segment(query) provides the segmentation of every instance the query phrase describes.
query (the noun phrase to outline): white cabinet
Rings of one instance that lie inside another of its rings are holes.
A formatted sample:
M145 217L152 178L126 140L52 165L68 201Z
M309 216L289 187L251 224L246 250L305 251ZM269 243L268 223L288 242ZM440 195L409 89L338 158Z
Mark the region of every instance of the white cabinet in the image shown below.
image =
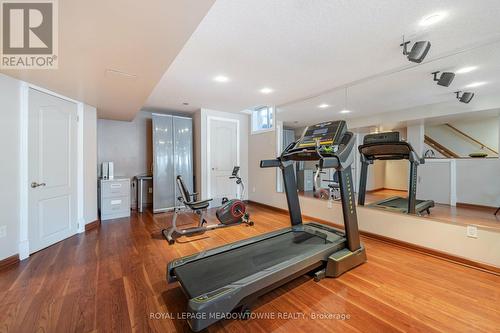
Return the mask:
M130 179L124 178L116 178L114 179L100 179L99 184L99 199L101 220L106 220L125 217L130 217Z

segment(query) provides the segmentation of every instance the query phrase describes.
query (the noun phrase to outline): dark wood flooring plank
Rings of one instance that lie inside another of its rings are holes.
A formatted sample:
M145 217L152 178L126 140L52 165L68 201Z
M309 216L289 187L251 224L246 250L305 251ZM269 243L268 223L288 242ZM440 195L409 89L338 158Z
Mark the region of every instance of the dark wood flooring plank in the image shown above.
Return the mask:
M171 224L172 213L153 214L149 211L123 219L103 222L99 228L71 238L39 252L17 266L0 273L0 332L190 332L186 321L177 317L186 309L186 298L178 284L167 284L165 279L166 263L178 257L288 226L290 218L285 214L258 206L250 206L249 211L256 224L252 227L236 226L220 229L193 237L181 239L172 247L163 238L161 230ZM261 297L254 305L254 316L275 315L274 319L224 320L210 327L207 332L438 332L464 331L485 332L500 331L500 277L368 238L363 238L368 254L368 262L336 279L325 279L317 283L307 276L301 277ZM350 315L348 320L312 319L312 314L343 313ZM195 216L184 213L178 220L183 226L196 224ZM289 314L304 313L304 319L294 319ZM213 224L216 220L213 209L208 218Z

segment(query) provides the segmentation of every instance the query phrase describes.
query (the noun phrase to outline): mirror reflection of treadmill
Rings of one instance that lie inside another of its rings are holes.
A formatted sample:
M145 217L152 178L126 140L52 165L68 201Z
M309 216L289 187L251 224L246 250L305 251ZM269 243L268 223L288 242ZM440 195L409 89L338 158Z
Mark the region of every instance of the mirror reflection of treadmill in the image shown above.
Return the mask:
M408 160L410 164L410 169L408 193L408 197L406 198L396 196L377 201L366 206L383 209L396 212L412 214L420 214L425 213L430 214L430 210L435 204L433 200L421 200L416 198L417 186L417 166L425 163L425 160L419 157L413 148L409 143L400 140L398 132L381 133L369 134L364 137L363 145L358 146L361 160L361 168L358 198L358 205L365 205L365 201L368 171L368 166L378 160Z

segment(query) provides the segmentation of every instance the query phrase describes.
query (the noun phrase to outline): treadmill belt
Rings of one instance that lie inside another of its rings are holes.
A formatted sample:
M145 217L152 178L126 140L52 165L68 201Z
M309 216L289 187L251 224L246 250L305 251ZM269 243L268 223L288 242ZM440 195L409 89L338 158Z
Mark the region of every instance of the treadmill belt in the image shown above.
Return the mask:
M381 206L389 207L399 209L407 209L408 205L408 199L399 197L397 197L390 200L380 202L374 204ZM416 199L416 205L418 205L423 202L425 201Z
M298 232L289 232L238 248L192 262L182 266L175 268L175 273L178 279L182 284L186 293L192 298L202 295L208 292L212 291L248 276L285 261L306 253L320 251L331 246L330 242L321 237L305 232L302 231Z

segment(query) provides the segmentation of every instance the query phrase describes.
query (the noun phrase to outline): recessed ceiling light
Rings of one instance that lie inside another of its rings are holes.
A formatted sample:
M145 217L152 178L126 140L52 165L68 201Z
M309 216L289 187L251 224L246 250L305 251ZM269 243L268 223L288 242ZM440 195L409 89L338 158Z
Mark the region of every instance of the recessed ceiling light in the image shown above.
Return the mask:
M443 12L437 12L427 16L420 20L419 25L422 26L429 26L434 24L440 21L446 17L447 15L447 13Z
M317 107L322 109L330 107L330 105L325 103L321 103L323 104L317 105L319 106Z
M475 66L467 66L469 67L464 67L457 70L456 73L457 74L463 74L468 73L477 69L479 67Z
M465 86L467 88L473 88L481 86L486 84L488 82L481 81L483 82L475 82Z
M225 83L225 82L229 82L229 78L227 76L221 75L217 75L219 76L216 76L212 79L216 82Z
M260 92L264 94L269 94L275 91L271 88L266 87L261 89L260 88Z
M349 113L352 111L345 109L342 110L338 113L345 114Z

